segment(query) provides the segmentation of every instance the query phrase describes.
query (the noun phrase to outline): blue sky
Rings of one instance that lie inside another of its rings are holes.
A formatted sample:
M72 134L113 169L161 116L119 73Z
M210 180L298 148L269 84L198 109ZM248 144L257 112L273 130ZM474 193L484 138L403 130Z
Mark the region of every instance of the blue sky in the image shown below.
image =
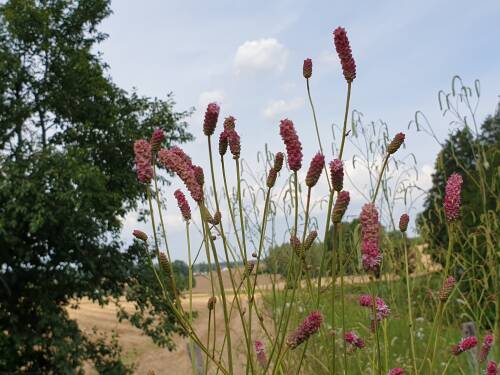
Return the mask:
M449 89L452 76L458 73L468 84L477 78L481 80L481 100L478 112L479 120L494 111L500 92L500 50L497 46L500 33L500 2L491 0L477 1L424 1L416 2L394 1L363 2L345 1L204 1L142 1L116 0L111 3L114 14L105 21L101 29L111 35L99 48L110 67L109 73L118 85L129 90L135 86L140 94L163 97L172 90L179 110L194 106L197 110L190 120L190 130L198 139L184 147L198 164L206 165L205 140L201 132L202 115L208 102L217 101L221 106L221 116L234 115L242 139L244 156L251 161L266 142L273 151L283 150L278 131L279 119L287 117L294 121L304 146L305 166L318 148L313 131L310 111L306 99L305 82L301 71L304 58L312 58L314 66L311 84L321 130L328 142L330 123L341 123L346 87L332 41L332 32L339 24L347 29L357 67L357 77L353 85L351 106L364 114L365 121L382 119L387 122L391 133L407 131L406 153L414 152L418 160L422 186L427 187L438 146L423 134L406 129L416 110L424 111L442 138L449 130L449 121L441 116L437 102L437 90ZM182 227L171 210L169 225L174 258L186 259ZM124 223L124 241L130 241L130 230L138 226L132 213ZM352 208L354 216L363 199L358 199ZM175 189L181 185L176 180Z

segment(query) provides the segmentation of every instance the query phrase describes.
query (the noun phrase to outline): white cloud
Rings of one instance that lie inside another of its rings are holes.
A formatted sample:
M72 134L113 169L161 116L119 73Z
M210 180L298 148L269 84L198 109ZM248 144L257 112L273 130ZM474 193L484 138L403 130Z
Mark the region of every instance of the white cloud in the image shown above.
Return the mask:
M247 41L238 47L234 60L234 66L237 74L246 71L282 71L286 64L288 57L288 50L274 38L267 38L253 41Z
M279 115L285 114L291 111L297 110L303 106L303 98L293 98L295 99L287 100L281 99L270 102L266 108L264 109L263 114L266 118L271 119L275 119Z
M204 112L206 108L206 107L209 103L216 102L220 104L224 99L224 92L221 90L215 90L202 92L199 96L198 103L198 110Z

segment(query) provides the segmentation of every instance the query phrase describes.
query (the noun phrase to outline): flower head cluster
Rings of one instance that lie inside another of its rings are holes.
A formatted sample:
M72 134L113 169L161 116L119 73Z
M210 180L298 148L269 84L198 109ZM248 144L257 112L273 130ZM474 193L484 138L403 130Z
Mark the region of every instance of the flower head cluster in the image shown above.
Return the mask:
M363 349L365 346L365 341L354 332L350 331L349 331L344 334L344 338L347 343L351 345L355 349Z
M489 334L485 336L479 355L479 362L481 363L485 361L490 351L494 341L494 336L490 334Z
M402 214L399 221L399 228L401 232L406 232L410 218L409 219L409 215L405 214Z
M186 199L185 196L180 189L179 189L174 192L174 195L177 201L178 205L178 206L185 221L188 222L191 218L191 210L189 204Z
M292 171L296 172L301 168L302 164L302 146L295 130L293 122L287 119L281 120L280 127L280 134L285 144L287 152L288 162L289 167Z
M228 139L227 134L224 130L220 135L219 138L219 153L222 157L223 156L226 154L228 146Z
M204 122L203 127L203 131L206 136L209 136L213 134L215 130L218 119L220 108L216 103L210 103L207 107L205 114Z
M449 222L455 221L459 217L460 213L461 199L461 188L463 181L462 177L458 173L454 173L448 178L445 190L444 208L446 217Z
M306 185L311 188L311 187L315 186L320 177L325 164L325 160L324 155L318 152L313 158L311 161L309 169L307 173L306 180Z
M319 330L323 320L322 314L318 311L314 311L309 314L295 331L290 334L287 338L287 345L292 349L294 349L301 344L306 341Z
M133 232L133 236L145 242L147 242L148 238L147 234L142 231L138 230L134 230Z
M233 156L233 159L239 159L241 151L241 147L240 138L236 130L228 128L224 131L227 135L227 137L229 145L230 150Z
M473 348L478 344L478 340L475 336L472 336L464 338L458 343L460 344L453 346L452 351L453 355L458 355Z
M236 120L233 116L229 116L225 118L223 125L224 130L231 129L235 129L235 122Z
M387 149L388 154L394 154L401 146L405 139L405 134L401 132L399 134L398 132L388 146Z
M267 179L267 187L270 188L274 187L276 181L277 175L275 168L270 168Z
M334 32L334 41L335 47L340 59L344 76L348 83L352 82L356 77L356 65L352 55L352 53L346 30L342 27L338 27Z
M380 298L376 297L377 320L381 320L387 318L390 314L390 309L388 305ZM359 299L359 302L361 306L365 307L372 308L373 302L373 298L369 295L361 295Z
M263 342L259 340L255 340L254 345L256 355L259 365L263 368L265 368L267 364L267 359Z
M309 58L308 58L304 60L303 65L303 74L304 78L309 79L312 75L312 60Z
M150 141L152 152L154 153L158 152L161 147L162 142L165 140L165 135L163 130L159 128L156 128L153 132Z
M163 149L159 151L158 156L160 163L169 170L175 172L184 183L195 201L200 202L203 198L203 192L202 187L199 183L190 158L179 148Z
M388 375L404 375L405 373L404 369L402 368L395 368L391 369L388 373Z
M453 290L454 286L455 286L456 282L455 278L453 276L449 276L444 282L442 287L439 293L439 297L440 301L445 302L449 299L448 298Z
M498 375L498 369L497 364L496 362L491 360L491 361L488 362L485 373L487 375Z
M330 172L332 185L334 190L337 191L341 191L343 187L344 172L343 163L340 159L336 159L330 162Z
M279 153L276 153L274 161L274 168L276 172L280 172L282 168L284 159L284 154L281 152L277 152Z
M307 237L304 243L304 250L308 250L312 245L317 237L318 233L316 230L312 230Z
M379 236L380 226L378 218L378 211L373 203L368 203L363 206L360 217L362 241L362 258L363 266L366 271L371 271L375 272L379 270L382 259L382 256L379 249Z
M333 223L340 223L346 211L350 201L350 197L349 192L345 191L341 191L340 193L339 191L333 210L332 215L332 219Z
M134 148L136 169L137 177L139 181L146 184L150 183L153 176L153 172L151 156L151 145L148 141L144 140L137 140L134 144Z

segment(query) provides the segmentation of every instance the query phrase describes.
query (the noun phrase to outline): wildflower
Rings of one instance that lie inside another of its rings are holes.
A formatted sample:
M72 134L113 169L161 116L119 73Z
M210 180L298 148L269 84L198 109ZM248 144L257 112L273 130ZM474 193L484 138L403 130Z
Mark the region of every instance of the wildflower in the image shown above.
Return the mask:
M214 133L216 126L219 114L220 108L216 103L210 103L207 107L205 114L204 122L203 127L203 131L206 136L210 136Z
M403 368L393 368L395 369L391 369L388 373L388 375L404 375L405 372Z
M310 248L317 237L318 234L316 230L314 230L310 232L304 243L304 250L308 250Z
M170 263L167 258L165 254L166 253L160 252L159 255L159 263L162 269L169 278L170 278L171 274L171 270Z
M274 163L274 168L276 172L280 172L282 168L283 165L284 155L282 152L278 152L277 154L276 152Z
M186 156L188 159L182 157L178 151L163 149L159 151L158 156L160 163L166 168L176 173L184 183L188 189L192 197L195 201L200 202L203 198L203 191L197 180L190 161L190 158ZM182 150L178 149L182 152Z
M461 188L463 181L462 177L458 173L453 173L448 179L445 190L444 208L447 220L450 222L452 222L458 219L460 213L461 199Z
M318 181L324 166L325 160L324 156L320 153L317 153L313 158L311 161L309 169L307 173L306 180L306 185L310 188L311 188L316 185L317 181Z
M148 184L150 183L153 176L153 170L151 160L151 146L149 142L145 140L137 140L134 144L134 148L136 168L137 177L140 182Z
M227 133L224 131L220 134L219 139L219 153L222 157L223 156L226 154L228 146L228 142Z
M338 54L341 61L342 68L344 76L347 82L350 83L356 78L356 65L352 55L350 44L347 35L346 31L343 27L338 27L334 32L334 43Z
M338 195L333 209L332 217L333 223L340 223L346 211L350 201L350 197L349 192L345 191L341 191Z
M308 58L304 60L303 65L303 74L304 78L309 79L312 75L312 60L309 58Z
M344 334L344 338L346 342L353 346L353 348L362 349L365 347L365 341L354 332L350 331Z
M207 306L208 310L213 310L215 307L217 300L218 299L214 296L212 296L208 299Z
M219 225L221 221L221 213L220 211L216 211L214 215L213 220L214 225Z
M456 283L456 281L454 277L453 276L449 276L444 282L442 287L439 293L439 298L442 303L446 302L454 287Z
M479 362L481 363L485 361L489 353L494 341L494 336L490 334L489 334L485 336L479 355Z
M193 166L193 168L192 169L196 180L199 185L202 186L204 185L204 172L201 166Z
M402 214L399 221L399 228L401 232L406 232L410 218L409 219L409 215L405 214Z
M380 268L382 260L382 256L379 250L378 245L372 241L367 241L362 243L362 263L365 270L368 271L377 272Z
M226 129L225 131L227 134L228 141L230 150L233 156L233 159L237 160L240 156L241 149L240 138L236 130L232 129Z
M323 320L321 313L318 311L313 311L308 315L295 331L290 334L287 338L287 344L292 350L301 344L306 341L313 335L318 332Z
M225 119L223 124L224 130L233 129L235 128L235 123L236 119L232 116L230 116Z
M147 234L142 231L138 230L134 230L133 233L134 237L141 240L145 242L147 242L148 238Z
M271 168L268 175L267 180L267 186L268 188L272 188L275 184L277 176L277 172L276 172L275 168Z
M256 353L257 361L262 368L266 368L267 363L267 359L263 342L259 340L255 340L254 345L255 351Z
M175 154L180 157L187 166L192 169L193 167L192 159L179 147L178 146L174 146L169 149L169 150Z
M292 235L290 239L290 244L292 248L296 254L299 258L302 258L302 248L301 243L299 239L296 235Z
M152 152L154 153L158 152L160 148L163 141L164 141L165 137L163 130L159 128L156 128L153 132L150 141Z
M330 162L330 168L331 180L333 188L336 191L341 191L343 187L343 180L344 176L343 163L340 159L336 159Z
M302 147L296 132L292 121L285 119L280 122L280 134L285 144L287 152L288 162L289 169L295 172L301 168L302 164Z
M380 225L378 219L378 211L373 203L368 203L363 206L360 217L362 241L362 258L363 266L366 271L371 271L375 272L379 270L382 259L379 248L379 235Z
M387 318L390 314L390 309L388 305L381 298L377 297L376 298L376 302L377 320L381 320ZM361 306L369 308L372 308L373 304L373 300L371 296L369 295L361 295L359 299L359 302Z
M477 345L478 341L476 337L475 336L471 336L469 337L463 338L458 345L453 346L452 351L452 353L456 356L464 352L473 348Z
M485 375L498 375L498 370L497 365L495 361L490 360L487 365L485 373L487 374Z
M178 206L185 221L188 222L191 218L191 210L189 204L186 199L185 196L180 189L179 189L174 192L174 195L177 201L178 205Z
M400 147L404 141L405 139L405 134L400 132L401 133L396 134L392 141L390 143L387 148L387 152L390 154L394 154Z

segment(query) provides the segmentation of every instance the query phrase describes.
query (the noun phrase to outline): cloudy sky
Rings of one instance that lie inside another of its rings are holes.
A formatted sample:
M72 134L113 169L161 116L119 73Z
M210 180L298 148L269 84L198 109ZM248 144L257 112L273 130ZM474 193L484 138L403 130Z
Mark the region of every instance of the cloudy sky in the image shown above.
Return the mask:
M357 77L353 84L351 106L363 113L364 122L380 120L387 122L391 134L401 131L407 132L406 153L414 153L418 160L419 184L427 188L438 146L425 135L406 129L416 110L422 110L430 120L441 138L450 130L449 119L441 117L437 101L437 90L449 89L452 76L458 74L470 85L476 78L481 80L481 98L477 113L480 120L495 110L500 92L500 50L497 45L500 34L500 2L496 0L470 1L453 0L408 2L396 1L366 2L261 0L247 1L216 0L210 1L116 0L111 3L114 14L105 21L102 28L110 36L99 48L110 67L109 72L118 85L129 90L135 87L140 94L163 98L170 90L174 93L178 111L195 106L197 112L189 119L190 130L198 139L184 147L197 164L206 165L205 140L202 136L201 125L204 109L209 102L216 101L221 105L221 116L234 115L243 144L243 156L251 162L266 143L273 152L283 149L278 130L279 119L287 117L294 121L304 146L305 166L318 148L315 137L302 74L302 63L305 58L313 59L312 91L324 140L331 143L330 124L342 122L346 86L332 42L332 32L339 24L347 29L357 66ZM170 202L168 221L171 246L175 258L186 259L183 228ZM142 226L135 222L135 214L130 214L124 224L123 239L129 242L131 229ZM363 201L363 196L354 197L353 216ZM323 186L319 188L319 196L325 191ZM181 187L176 180L174 188Z

